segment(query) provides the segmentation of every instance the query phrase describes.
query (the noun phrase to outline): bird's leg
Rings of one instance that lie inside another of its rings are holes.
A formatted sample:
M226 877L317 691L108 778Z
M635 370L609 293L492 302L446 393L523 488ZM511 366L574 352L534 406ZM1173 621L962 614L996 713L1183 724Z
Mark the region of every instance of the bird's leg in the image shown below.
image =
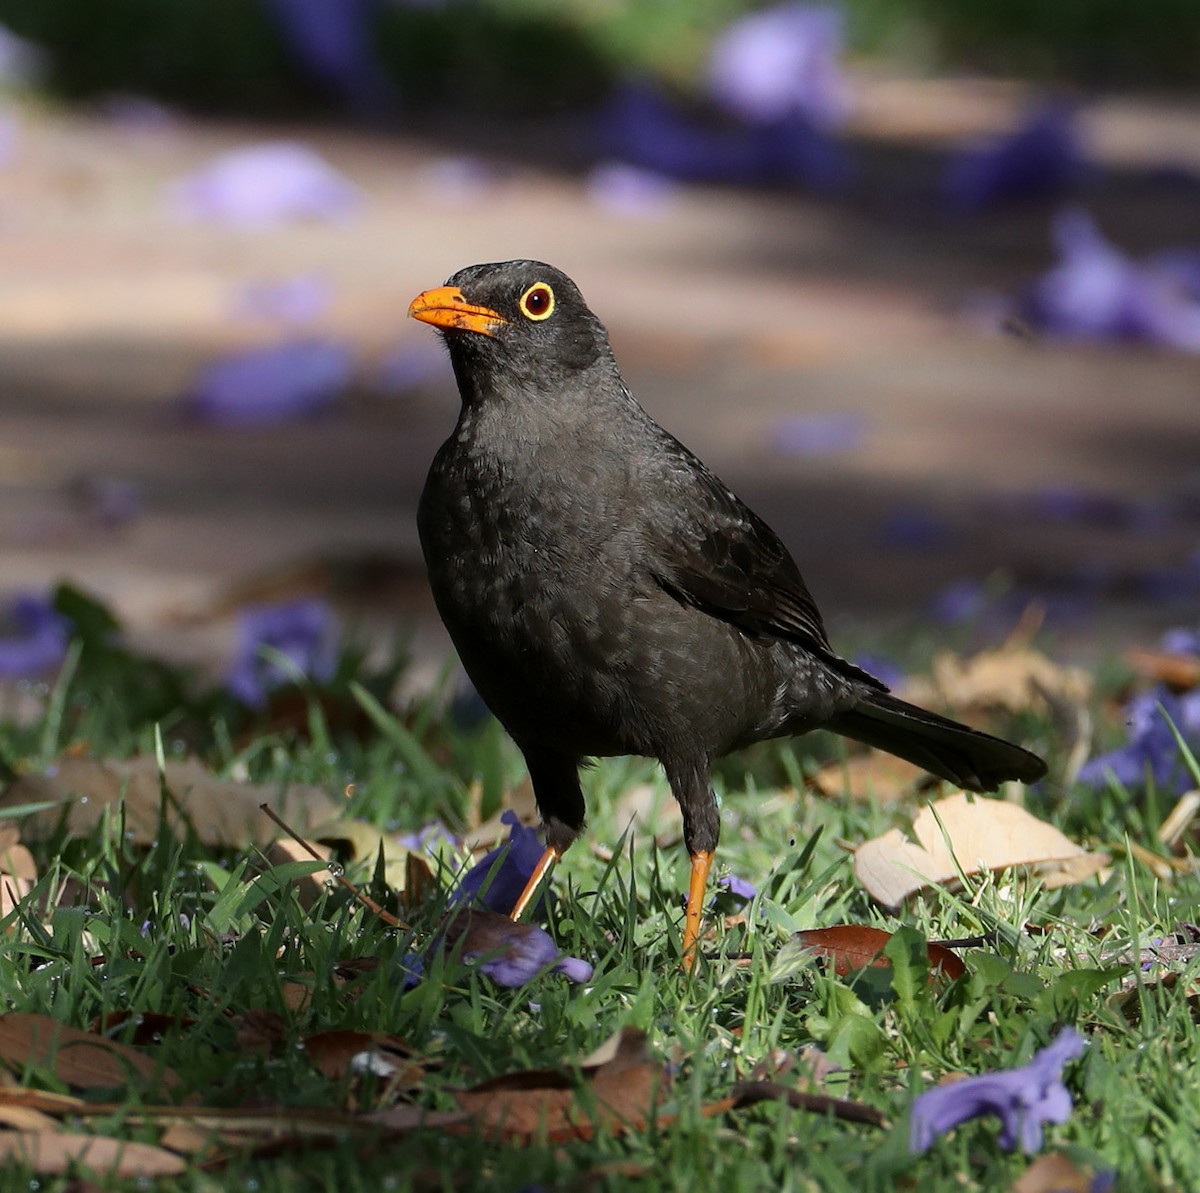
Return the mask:
M719 837L719 816L715 796L711 788L708 759L692 757L682 761L664 759L663 763L670 786L682 810L684 823L683 837L691 859L691 868L682 945L684 969L690 971L695 967L708 875Z
M545 877L578 835L584 824L585 807L578 776L578 760L535 747L522 747L526 760L537 803L545 827L546 847L510 913L510 919L516 921L535 897Z
M708 873L713 856L713 852L701 850L691 854L691 872L685 918L685 924L683 940L683 967L689 972L694 968L697 942L699 938L703 906L706 892Z
M516 901L509 915L510 920L517 921L534 898L545 876L561 856L562 852L549 845L542 854L525 886Z

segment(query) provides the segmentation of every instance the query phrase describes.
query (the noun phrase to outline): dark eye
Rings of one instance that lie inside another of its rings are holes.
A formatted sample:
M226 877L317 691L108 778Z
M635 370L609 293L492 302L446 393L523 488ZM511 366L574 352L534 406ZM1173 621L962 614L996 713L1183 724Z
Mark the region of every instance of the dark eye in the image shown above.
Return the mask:
M555 304L554 293L550 286L543 282L537 282L528 288L521 297L519 304L520 309L525 316L532 320L539 321L548 318L553 312Z

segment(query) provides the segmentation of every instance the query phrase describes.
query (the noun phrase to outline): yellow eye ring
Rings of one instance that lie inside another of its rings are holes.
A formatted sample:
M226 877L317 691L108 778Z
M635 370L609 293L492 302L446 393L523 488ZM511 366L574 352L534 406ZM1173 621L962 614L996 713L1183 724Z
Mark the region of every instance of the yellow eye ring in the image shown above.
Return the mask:
M522 295L519 301L519 307L523 315L534 321L541 321L551 316L555 308L555 299L553 290L547 283L539 281L530 286Z

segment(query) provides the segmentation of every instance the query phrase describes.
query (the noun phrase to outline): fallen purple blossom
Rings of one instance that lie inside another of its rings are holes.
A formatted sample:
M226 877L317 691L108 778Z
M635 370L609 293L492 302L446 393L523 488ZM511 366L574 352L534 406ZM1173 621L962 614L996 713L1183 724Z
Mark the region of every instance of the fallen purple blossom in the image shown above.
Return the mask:
M1089 171L1075 119L1074 106L1066 103L1050 102L1031 111L1017 129L979 145L963 148L949 158L942 179L942 194L953 209L971 214L995 203L1013 199L1046 197L1064 192L1083 183Z
M624 216L639 217L656 216L667 210L678 193L678 185L670 178L653 170L620 162L609 161L597 164L589 172L585 185L588 200L597 207Z
M264 707L271 691L278 686L296 682L299 675L318 682L327 681L334 673L338 652L338 628L332 609L323 600L299 599L281 604L246 607L239 615L237 644L234 661L226 679L226 687L240 701L253 708ZM265 656L264 647L284 658L287 663Z
M389 352L378 365L373 375L372 388L378 392L390 396L405 395L421 387L440 381L451 383L452 378L448 356L440 344L423 338L419 341L401 344Z
M828 129L842 124L852 106L850 85L838 62L844 43L842 12L832 6L804 3L785 3L739 18L718 35L711 48L707 74L708 93L728 111L751 124L799 116L817 129Z
M1196 781L1186 763L1175 736L1175 729L1194 753L1200 753L1200 689L1177 695L1159 686L1135 696L1126 705L1125 712L1128 740L1124 745L1090 759L1079 771L1078 782L1097 791L1114 781L1128 790L1142 790L1151 782L1158 791L1176 795L1196 786Z
M721 877L716 885L733 897L747 902L753 899L757 893L757 887L752 883L734 874L730 873Z
M85 475L73 479L69 487L70 501L81 516L104 530L115 531L138 519L143 511L141 491L136 484L118 477Z
M818 413L783 417L775 421L768 430L768 442L774 450L783 454L805 457L814 457L841 454L859 449L865 441L868 425L866 418L854 413Z
M0 24L0 86L11 87L21 87L36 86L45 77L48 60L46 53L36 43L16 35L6 25Z
M456 206L470 206L482 202L497 187L498 177L496 170L479 157L468 155L455 155L437 159L421 169L420 180L425 187L435 193L440 202Z
M409 851L435 857L439 855L443 848L455 849L459 848L460 842L439 819L428 822L415 832L401 833L395 834L395 841L401 846Z
M378 0L262 0L266 10L275 20L294 59L311 78L340 97L359 115L368 116L387 110L396 105L395 89L378 59L374 47L374 21L381 6Z
M914 1100L910 1113L910 1151L917 1155L927 1150L935 1140L963 1122L992 1113L1002 1119L998 1142L1006 1151L1019 1147L1028 1154L1042 1149L1044 1125L1065 1123L1072 1112L1072 1099L1061 1078L1065 1063L1082 1055L1087 1042L1073 1027L1067 1027L1046 1047L1038 1051L1028 1064L1014 1069L969 1077L928 1089Z
M71 622L61 614L44 598L27 594L12 596L0 609L0 677L36 679L52 671L61 664L66 653L71 630Z
M242 283L234 293L230 314L237 321L260 319L287 325L296 325L315 322L329 310L333 296L333 289L329 279L319 274L302 274L291 277L271 280L256 280Z
M880 536L883 544L894 549L917 551L931 551L943 549L953 544L955 536L953 526L937 514L915 507L893 510L885 519L881 528Z
M627 83L619 88L596 120L596 135L601 155L675 180L724 183L805 185L826 191L843 186L854 174L848 158L841 146L800 117L786 117L763 124L710 127L679 108L654 89L641 83Z
M1061 482L1046 485L1034 491L1029 502L1028 513L1037 518L1052 522L1110 527L1145 533L1160 529L1166 517L1165 510L1149 503L1134 501L1115 494L1085 489Z
M445 945L458 948L462 961L479 961L479 971L506 988L519 986L546 972L559 972L574 983L584 983L592 977L593 967L584 960L561 953L548 933L536 925L512 922L506 916L478 907L464 909L455 916L445 936Z
M1054 237L1061 261L1030 287L1017 312L1039 330L1067 339L1144 342L1200 353L1200 296L1180 282L1180 264L1170 254L1138 264L1103 238L1091 216L1080 209L1069 209L1054 220Z
M215 425L238 428L260 427L311 416L329 407L349 385L352 378L352 355L349 346L326 340L296 340L239 353L212 364L197 378L185 400L188 414Z
M294 142L282 141L257 144L224 153L200 169L167 186L168 201L180 217L246 227L266 227L297 219L344 220L356 210L362 198L358 189L307 146Z
M527 884L543 854L544 848L536 830L522 825L516 813L507 809L501 816L501 821L510 827L508 838L490 851L466 872L451 895L450 902L475 902L491 911L508 915ZM535 915L544 902L540 897L534 910Z
M1166 653L1183 656L1195 655L1200 657L1200 628L1196 629L1176 627L1165 632L1160 639L1159 648Z

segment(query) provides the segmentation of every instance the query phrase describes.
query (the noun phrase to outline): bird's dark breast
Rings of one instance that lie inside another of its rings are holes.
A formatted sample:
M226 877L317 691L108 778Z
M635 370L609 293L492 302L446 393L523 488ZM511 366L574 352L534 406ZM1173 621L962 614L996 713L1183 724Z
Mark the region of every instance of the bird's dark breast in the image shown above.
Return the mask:
M680 603L655 581L647 564L643 527L627 520L628 505L616 494L536 469L537 486L523 485L448 444L435 462L419 507L418 524L435 600L464 666L479 692L518 743L542 745L577 756L636 753L662 757L697 749L711 757L782 730L785 674L794 677L795 663L783 645L755 642L728 625Z

